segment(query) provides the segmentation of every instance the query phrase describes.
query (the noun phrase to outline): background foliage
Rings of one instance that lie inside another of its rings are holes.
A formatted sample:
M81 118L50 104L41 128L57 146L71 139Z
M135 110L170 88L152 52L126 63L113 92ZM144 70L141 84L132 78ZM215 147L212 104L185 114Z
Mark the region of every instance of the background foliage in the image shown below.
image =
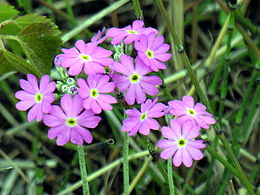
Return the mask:
M35 190L40 194L63 194L67 193L76 194L81 194L81 181L75 145L68 144L63 147L57 147L54 142L47 138L47 128L35 122L31 123L26 121L26 113L17 111L14 106L17 101L14 97L14 93L19 89L18 80L24 77L25 73L32 73L38 76L51 73L54 56L59 53L61 47L70 48L78 38L87 41L100 29L113 26L122 27L131 24L136 17L144 19L146 26L151 26L160 30L172 47L173 58L168 64L168 68L163 74L165 85L176 99L188 94L192 95L200 101L204 101L194 82L194 78L198 81L201 89L208 99L215 117L218 121L217 137L213 129L203 133L203 139L207 140L209 147L214 151L205 150L205 158L195 164L189 169L182 167L173 169L173 178L177 194L247 194L243 181L229 169L227 164L220 163L222 158L234 167L232 159L220 140L225 136L247 177L250 182L255 193L259 192L259 148L259 99L260 94L259 79L260 58L259 43L259 1L239 0L237 6L230 1L225 2L221 0L186 0L163 1L169 15L163 15L157 1L148 0L140 1L120 0L116 1L104 0L37 0L1 2L0 9L0 138L0 194L35 194ZM85 147L91 194L120 194L123 190L123 170L121 164L122 158L123 137L120 132L122 113L120 109L118 111L102 113L102 124L92 132L95 138L94 143ZM154 159L150 156L145 142L139 137L130 138L130 191L134 194L169 194L168 186L154 162L159 161L166 167L166 162L159 159ZM182 50L184 48L195 73L192 77L186 66ZM154 132L148 137L154 144L159 139L159 132ZM173 29L180 41L176 45L176 40L172 39ZM166 102L166 97L161 92L160 99Z

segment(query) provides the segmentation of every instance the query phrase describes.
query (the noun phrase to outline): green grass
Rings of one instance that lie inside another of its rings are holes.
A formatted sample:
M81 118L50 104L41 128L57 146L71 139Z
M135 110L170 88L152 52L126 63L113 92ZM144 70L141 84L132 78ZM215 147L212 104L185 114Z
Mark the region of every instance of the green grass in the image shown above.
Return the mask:
M11 72L0 75L0 138L1 142L0 157L0 194L45 194L82 194L83 187L86 195L90 189L90 194L163 194L256 194L260 193L259 176L259 162L260 158L259 147L259 105L260 101L259 70L260 64L259 37L260 27L255 24L255 20L249 12L257 12L252 6L252 2L240 1L241 5L232 10L222 1L218 0L196 1L173 1L169 2L160 0L134 1L125 0L109 1L86 0L76 1L61 0L55 1L17 1L12 4L21 11L21 15L28 13L38 13L48 16L58 27L62 33L61 37L65 48L71 48L77 39L82 39L87 42L96 31L104 26L111 26L118 21L120 28L129 25L135 18L143 18L146 25L156 27L165 37L166 42L172 46L173 58L167 64L169 68L159 74L166 86L159 95L159 100L166 100L177 99L188 94L204 104L217 120L217 124L203 132L202 138L207 140L208 147L204 150L205 158L193 164L192 168L178 167L171 167L171 160L165 161L159 158L156 143L160 137L160 133L154 130L149 137L137 136L129 137L120 131L124 114L120 104L112 111L105 112L101 115L103 119L99 127L91 131L95 139L93 144L81 148L79 160L77 156L77 147L71 143L61 147L56 146L55 142L47 138L47 128L41 123L29 123L26 119L26 113L15 109L16 100L14 94L19 88L19 79L25 77L21 73ZM107 139L114 139L114 144L108 144ZM166 125L163 120L159 120L162 125ZM87 167L87 172L82 171ZM81 172L83 176L81 181Z

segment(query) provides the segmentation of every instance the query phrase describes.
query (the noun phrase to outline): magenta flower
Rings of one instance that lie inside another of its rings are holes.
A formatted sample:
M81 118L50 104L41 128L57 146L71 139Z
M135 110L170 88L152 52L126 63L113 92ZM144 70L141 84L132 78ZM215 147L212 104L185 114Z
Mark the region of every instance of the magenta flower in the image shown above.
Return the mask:
M158 97L153 100L149 99L144 103L141 106L141 112L135 108L126 110L126 114L130 117L123 121L123 125L121 130L125 132L130 132L129 135L130 136L134 135L138 132L144 135L148 135L150 133L150 129L157 130L158 130L160 126L158 122L154 119L152 118L159 118L165 115L164 114L165 105L161 103L157 103Z
M160 153L160 157L163 159L168 159L172 157L173 157L173 164L177 167L179 167L182 163L187 167L191 167L193 162L193 158L195 160L199 160L203 158L203 153L199 150L206 147L206 144L203 143L203 140L195 140L193 139L200 135L200 127L198 126L194 126L192 122L190 121L185 122L187 123L181 123L177 120L171 120L171 128L163 126L161 130L163 137L169 138L160 140L157 144L159 148L163 149L164 150Z
M144 22L140 20L135 20L132 25L133 26L129 25L123 28L118 28L114 27L109 29L106 34L107 37L111 37L113 38L111 42L113 44L118 44L124 39L125 39L124 42L125 44L129 44L135 41L139 40L141 35L147 35L152 32L158 34L158 31L155 29L150 27L146 28L144 28Z
M75 45L75 47L68 49L63 49L61 50L65 53L64 54L60 54L59 53L58 58L55 58L55 62L66 68L69 68L68 74L73 76L77 75L84 69L85 74L90 75L94 75L98 73L105 73L104 65L105 66L107 66L113 63L113 59L109 58L112 54L112 51L104 49L105 48L100 47L95 43L89 43L85 44L83 40L78 40Z
M107 38L107 36L103 36L102 38L102 36L105 30L105 29L104 27L101 31L99 30L96 35L92 37L91 42L96 44L97 45L103 43Z
M209 128L209 124L213 124L216 122L215 120L210 113L206 112L206 108L203 104L199 103L196 103L195 107L194 104L194 99L190 96L183 96L182 101L178 100L174 100L167 103L173 108L170 111L171 114L179 117L178 119L182 122L183 122L187 120L191 120L202 128L207 129Z
M149 67L154 71L159 71L159 69L165 69L166 65L162 62L168 61L171 57L172 55L166 52L171 48L168 44L164 44L164 38L163 36L159 36L157 37L155 33L151 33L147 36L141 35L140 40L135 42L134 46L137 51L138 51L138 55L142 60L145 65Z
M27 74L27 80L21 79L20 80L20 85L23 90L18 91L15 93L15 97L21 101L16 104L16 108L21 111L25 111L29 109L30 109L27 116L27 120L31 122L35 119L37 120L35 121L41 121L43 117L43 114L45 114L49 112L51 108L51 104L54 100L54 95L52 92L55 90L56 86L55 82L50 82L50 77L47 75L42 76L38 87L38 82L36 77L35 76L31 74Z
M82 103L82 99L77 94L73 98L68 93L61 98L61 107L56 105L52 106L52 108L49 114L44 116L43 121L45 125L51 127L48 132L49 139L53 139L57 138L56 145L64 145L70 141L74 144L83 145L84 140L86 143L91 143L93 139L92 134L86 128L96 128L101 119L102 118L98 116L94 116L94 113L90 110L84 110Z
M98 114L103 110L111 110L114 108L110 105L115 103L118 101L112 96L105 93L111 93L114 91L115 85L113 82L109 82L110 77L106 75L92 75L94 76L89 76L86 81L80 78L78 81L79 89L78 87L78 92L80 96L84 101L83 100L83 105L86 110L90 109L94 112Z
M147 74L153 71L148 67L144 65L142 61L138 58L136 60L134 65L133 59L132 57L125 55L121 55L120 58L121 63L115 62L114 63L114 68L115 72L118 72L122 74L122 75L117 74L113 74L113 79L116 84L116 85L120 92L124 92L125 94L125 98L126 102L130 105L133 105L136 100L138 104L139 104L143 103L146 99L146 94L153 96L160 92L159 91L156 87L155 85L159 85L162 83L161 79L157 76L144 76Z

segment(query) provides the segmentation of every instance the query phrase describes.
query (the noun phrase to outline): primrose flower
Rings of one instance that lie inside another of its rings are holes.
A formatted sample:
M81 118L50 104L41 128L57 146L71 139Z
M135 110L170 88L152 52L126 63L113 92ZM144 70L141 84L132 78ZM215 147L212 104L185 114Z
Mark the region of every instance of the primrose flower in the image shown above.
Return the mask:
M173 108L170 111L171 114L180 117L177 119L183 122L187 120L191 120L202 128L207 129L209 128L209 124L213 124L216 122L215 120L210 113L206 112L206 107L202 104L200 103L196 103L195 107L194 104L194 99L190 96L183 96L182 101L178 100L174 100L167 103Z
M171 48L168 44L164 44L164 37L162 36L156 36L156 33L151 33L147 36L142 35L139 40L135 42L134 46L137 51L138 51L138 55L142 60L145 65L149 67L154 71L159 71L159 69L166 69L166 65L162 62L168 61L171 57L172 55L166 52Z
M58 58L55 58L55 62L66 68L69 68L69 72L68 70L69 75L75 76L79 74L84 69L85 74L90 75L94 75L98 73L105 73L104 65L105 66L107 66L113 63L113 59L109 58L112 54L112 51L104 49L105 48L100 47L95 43L89 43L85 44L83 40L78 40L75 45L75 47L68 49L63 49L61 50L65 53L64 54L60 54L59 53Z
M97 44L97 45L102 43L108 38L105 36L104 35L101 39L101 37L105 30L105 29L104 27L101 31L99 30L96 35L92 37L91 42Z
M30 74L27 74L27 80L21 79L20 80L20 85L23 90L18 91L15 93L15 97L21 101L16 104L16 108L21 111L25 111L29 109L30 109L27 116L27 120L31 122L35 119L37 120L35 121L41 121L43 117L43 114L45 114L49 112L51 108L51 104L54 100L54 95L52 92L55 90L56 86L55 82L50 82L50 77L47 75L42 76L42 77L38 86L38 82L37 79L34 75Z
M200 135L200 127L193 124L192 121L188 121L184 123L180 123L179 120L171 120L171 127L165 127L167 126L162 127L161 132L162 132L162 136L167 138L169 139L161 139L157 144L157 146L163 150L160 154L161 159L166 159L173 158L173 164L177 167L179 167L182 163L187 167L191 167L193 162L193 158L195 160L199 160L203 158L203 153L199 150L206 147L206 144L203 143L203 140L195 140L193 139Z
M89 76L85 82L85 80L80 78L78 81L79 89L78 87L78 92L80 96L83 100L83 105L86 110L90 109L94 112L98 114L103 110L111 110L114 108L110 105L117 102L116 98L110 95L106 94L107 93L111 93L114 91L115 85L113 82L109 82L110 77L107 75L92 75L94 76Z
M93 139L92 134L86 128L96 128L102 117L97 116L90 110L84 110L82 104L82 100L79 95L75 95L73 98L68 93L61 98L61 106L53 105L51 110L49 114L44 116L43 120L44 124L50 127L48 134L49 139L53 139L57 138L56 145L64 145L70 141L74 144L83 145L84 140L86 143L91 143Z
M118 44L124 39L125 39L124 42L125 44L129 44L135 41L139 40L140 36L144 34L145 35L147 35L152 32L158 34L158 31L155 29L150 27L146 28L144 28L144 22L140 20L135 20L132 25L133 26L129 25L123 28L118 28L114 27L109 29L106 34L107 38L111 37L113 38L111 42L113 44Z
M153 100L149 99L144 103L141 106L141 112L135 108L126 110L126 114L130 117L123 121L123 125L121 130L125 132L130 132L129 135L130 136L134 135L138 132L144 135L148 135L150 133L150 129L157 130L158 130L160 126L158 122L154 119L152 118L159 118L165 115L164 114L165 105L161 103L157 103L158 97Z
M125 98L126 102L130 105L133 105L136 100L138 104L139 104L143 103L146 99L146 94L153 96L160 92L159 91L156 87L155 85L159 85L162 83L161 79L157 76L144 76L147 74L153 71L149 68L150 67L145 66L140 58L136 58L135 64L132 57L125 55L121 55L120 58L121 63L115 62L114 63L114 71L123 74L121 75L115 73L112 77L116 85L120 92L124 92L125 94Z

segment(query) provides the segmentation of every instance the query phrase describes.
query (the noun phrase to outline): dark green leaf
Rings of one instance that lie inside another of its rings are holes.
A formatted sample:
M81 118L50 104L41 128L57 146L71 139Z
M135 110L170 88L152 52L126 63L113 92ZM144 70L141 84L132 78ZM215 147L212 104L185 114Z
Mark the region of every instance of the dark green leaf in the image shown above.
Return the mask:
M52 65L53 59L60 49L61 44L62 44L61 40L59 36L60 32L54 24L50 20L43 17L36 17L42 21L40 23L37 19L35 22L28 25L19 33L17 37L19 42L31 64L38 70L38 75L49 74ZM29 18L23 21L27 21L31 20ZM22 23L26 25L26 22Z
M16 71L21 72L27 74L27 73L31 73L35 74L37 73L36 69L35 69L27 62L22 58L10 52L3 49L0 49L0 74L11 71Z

